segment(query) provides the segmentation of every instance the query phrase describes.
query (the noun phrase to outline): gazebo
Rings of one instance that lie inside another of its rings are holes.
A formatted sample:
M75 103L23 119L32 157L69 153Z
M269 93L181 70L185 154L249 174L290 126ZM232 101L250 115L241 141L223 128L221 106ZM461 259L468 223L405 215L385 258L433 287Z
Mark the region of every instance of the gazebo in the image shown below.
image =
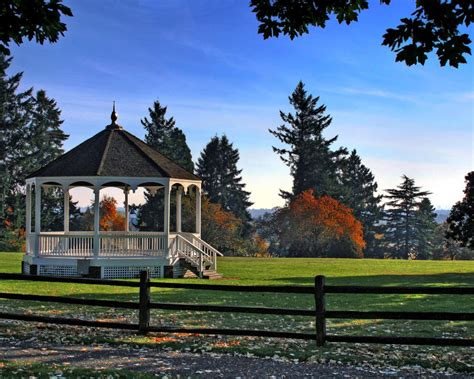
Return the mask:
M22 273L35 275L80 276L103 278L136 278L141 270L148 270L152 277L172 278L195 275L202 278L218 278L216 260L221 253L201 239L201 179L189 172L118 125L115 105L111 117L112 122L103 130L29 176L26 181L26 251L22 264ZM129 225L129 192L134 191L142 186L152 193L163 190L164 208L163 231L131 231ZM124 195L125 231L100 231L100 192L107 187L122 188ZM70 231L69 190L78 187L92 188L94 195L93 209L94 221L94 231ZM64 195L64 227L62 232L42 232L41 226L42 193L52 187L61 187ZM182 194L195 193L195 231L182 233L181 222ZM170 231L170 199L173 188L176 195L176 224L173 232ZM32 228L32 214L34 210L34 228Z

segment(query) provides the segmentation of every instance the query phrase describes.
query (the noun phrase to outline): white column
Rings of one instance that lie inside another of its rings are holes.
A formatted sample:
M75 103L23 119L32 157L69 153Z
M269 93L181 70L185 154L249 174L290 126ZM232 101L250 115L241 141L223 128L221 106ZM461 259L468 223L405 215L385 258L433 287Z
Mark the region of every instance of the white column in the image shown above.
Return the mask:
M129 198L128 200L129 192L129 188L127 187L125 188L124 189L124 193L125 199L124 203L125 217L125 232L129 232Z
M179 187L176 192L176 232L179 233L182 231L182 224L181 215L182 209L181 211L182 203L182 189L183 188Z
M201 192L199 188L197 186L196 189L196 213L195 211L196 217L196 231L195 231L200 237L201 233Z
M69 188L65 186L64 188L63 186L63 191L64 199L63 197L64 223L64 231L65 233L69 232L70 217L69 202L70 198L69 193Z
M35 240L34 256L39 256L40 252L40 243L41 221L41 185L37 184L35 184L35 236L36 234Z
M100 241L99 237L100 227L100 205L99 207L100 201L100 187L95 187L94 190L94 245L94 255L96 258L99 254L100 246L99 247Z
M170 214L170 187L169 182L164 185L164 234L169 235Z
M27 253L31 253L32 246L30 246L31 224L31 193L31 185L27 185L26 188L26 224L25 228L26 232L26 251Z
M170 213L170 187L169 180L164 186L164 231L166 244L165 251L166 257L169 258L170 256L170 239L169 235Z

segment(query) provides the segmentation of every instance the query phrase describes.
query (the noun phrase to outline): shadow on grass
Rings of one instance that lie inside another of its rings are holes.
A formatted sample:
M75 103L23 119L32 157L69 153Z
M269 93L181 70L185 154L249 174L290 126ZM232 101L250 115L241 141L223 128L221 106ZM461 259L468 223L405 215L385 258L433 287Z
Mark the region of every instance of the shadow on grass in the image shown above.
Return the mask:
M336 277L326 277L326 283L330 285L344 285L348 286L352 285L383 286L467 286L474 286L474 273L441 273L439 274L429 274L425 275L421 274L381 275L354 276ZM292 283L296 285L314 285L314 277L283 277L281 278L273 278L272 281ZM319 274L315 273L315 276Z

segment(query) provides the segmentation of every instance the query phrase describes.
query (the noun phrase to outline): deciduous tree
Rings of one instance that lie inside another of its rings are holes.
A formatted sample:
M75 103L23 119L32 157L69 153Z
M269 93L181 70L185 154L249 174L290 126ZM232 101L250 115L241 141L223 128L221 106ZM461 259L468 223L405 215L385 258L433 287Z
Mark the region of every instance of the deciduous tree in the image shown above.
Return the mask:
M471 0L416 0L415 9L411 16L402 18L400 24L395 28L389 28L384 35L382 44L388 47L396 53L396 60L411 65L419 63L424 64L427 58L427 54L435 50L441 66L448 64L455 67L462 63L466 63L466 55L471 54L469 35L463 30L474 21L474 7ZM250 5L260 24L258 30L264 38L277 37L281 34L287 35L292 39L307 33L309 26L324 28L331 15L335 17L339 23L349 24L358 21L359 14L370 6L368 0L328 0L324 1L310 0L251 0ZM381 0L381 4L390 4L391 0Z
M277 214L281 229L280 243L287 249L289 256L326 257L363 257L363 250L365 246L362 224L355 218L351 209L327 195L315 196L313 190L306 190L294 198L287 207L281 209Z
M22 44L24 37L31 41L35 39L36 42L42 44L46 41L53 43L57 41L64 33L67 29L66 25L61 19L65 16L73 17L71 9L62 3L62 0L3 0L0 4L0 53L5 54L10 54L9 46L12 41L18 45Z

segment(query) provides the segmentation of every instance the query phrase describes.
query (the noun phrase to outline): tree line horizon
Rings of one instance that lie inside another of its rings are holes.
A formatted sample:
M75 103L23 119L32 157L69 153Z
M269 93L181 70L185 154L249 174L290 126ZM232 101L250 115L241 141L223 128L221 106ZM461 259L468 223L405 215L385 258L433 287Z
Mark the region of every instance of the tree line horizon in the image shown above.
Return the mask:
M453 207L446 223L437 226L435 210L428 197L431 193L416 186L414 179L403 175L401 184L380 194L374 175L363 163L356 150L333 146L339 136L328 138L323 135L334 121L320 100L307 92L301 80L289 98L293 112L280 112L282 124L269 131L279 144L272 149L290 169L293 185L290 191L279 191L286 205L253 221L248 209L252 204L238 165L239 151L225 134L212 136L194 164L184 133L167 113L167 107L156 100L141 121L145 131L145 142L178 164L201 177L203 182L202 221L202 238L227 255L264 256L426 259L474 259L474 172L466 174L465 197ZM3 180L0 186L0 250L20 250L24 244L25 180L27 175L64 153L63 144L68 137L62 129L61 111L55 100L48 97L45 91L18 91L23 73L6 74L12 60L0 54L0 94L3 103L0 113L1 128L0 168ZM159 230L163 223L163 196L145 191L145 203L132 208L137 215L137 228L141 230ZM62 230L62 194L60 189L48 192L43 205L45 230ZM101 200L101 229L106 230L123 230L123 218L116 208L117 201L109 196ZM76 203L71 201L71 230L86 230L91 227L91 210L81 213ZM194 229L193 211L195 194L191 193L183 198L183 231Z

